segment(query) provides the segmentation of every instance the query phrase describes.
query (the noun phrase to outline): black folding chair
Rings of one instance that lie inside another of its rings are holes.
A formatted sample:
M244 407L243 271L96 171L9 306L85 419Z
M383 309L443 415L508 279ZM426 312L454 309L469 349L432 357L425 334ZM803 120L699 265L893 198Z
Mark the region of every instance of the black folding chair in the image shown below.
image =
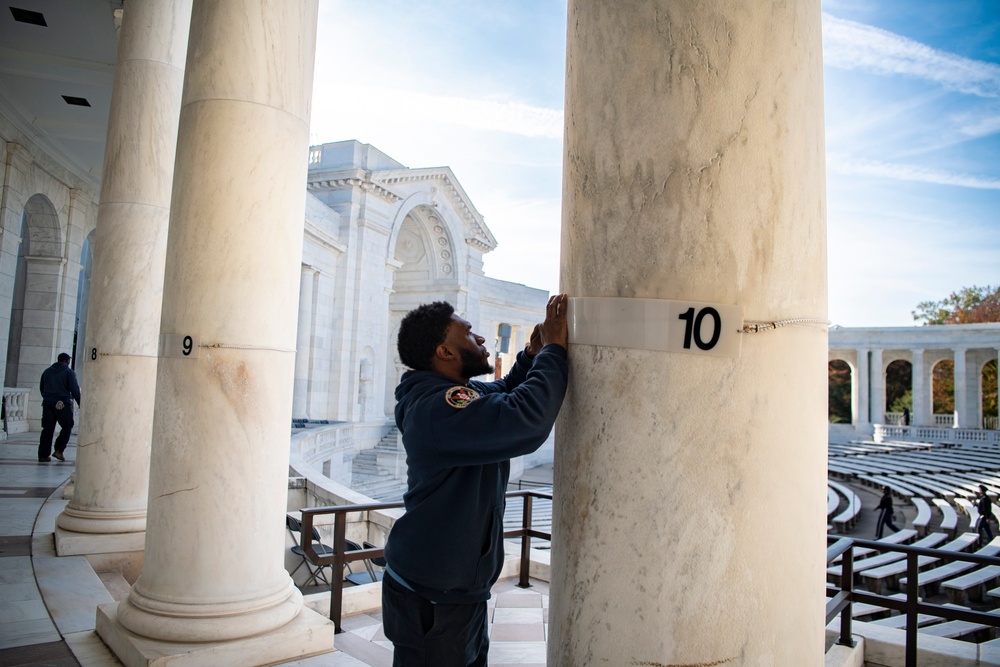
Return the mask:
M295 573L305 564L310 576L302 583L301 588L309 586L311 582L317 586L321 580L327 587L331 583L324 571L328 567L332 568L332 565L314 565L306 556L300 540L302 528L300 521L293 517L286 515L286 526L293 540L292 553L299 556L301 560L290 574L293 578ZM331 547L322 543L317 529L313 526L312 533L312 547L319 556L327 556L335 554L335 550Z
M345 578L349 581L357 585L366 584L381 581L383 577L383 572L374 570L373 564L381 568L386 567L386 562L383 557L364 559L365 572L355 573L350 574ZM364 541L363 543L364 549L368 549L377 548L374 544ZM351 542L356 548L361 549L355 543ZM353 550L349 548L345 550Z

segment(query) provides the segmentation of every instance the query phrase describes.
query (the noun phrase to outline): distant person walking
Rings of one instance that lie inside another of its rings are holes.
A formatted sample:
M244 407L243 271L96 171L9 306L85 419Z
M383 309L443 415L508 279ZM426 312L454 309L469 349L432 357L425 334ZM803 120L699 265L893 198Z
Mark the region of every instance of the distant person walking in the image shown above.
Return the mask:
M910 412L909 408L905 407L904 406L902 414L902 421L903 425L908 426L910 423Z
M876 539L882 539L884 527L887 526L894 532L898 532L899 528L893 524L893 503L889 487L884 485L883 490L883 494L879 504L875 509L880 511L878 519L876 534Z
M991 523L995 518L992 509L992 503L985 485L979 485L980 495L977 496L976 505L979 515L976 529L980 539L980 546L984 546L990 542L993 538Z
M71 401L75 399L79 406L81 398L80 389L74 372L70 366L71 356L65 353L59 353L57 362L41 373L40 388L42 396L42 430L38 450L38 462L50 462L52 456L61 461L65 460L63 453L67 447L74 421ZM52 440L57 423L61 429L55 443L54 453Z

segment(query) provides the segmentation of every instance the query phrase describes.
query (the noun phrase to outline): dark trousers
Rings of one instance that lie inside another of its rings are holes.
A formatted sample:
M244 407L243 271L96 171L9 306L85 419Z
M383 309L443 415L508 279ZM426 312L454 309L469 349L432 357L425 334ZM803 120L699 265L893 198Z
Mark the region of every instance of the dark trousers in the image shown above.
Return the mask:
M892 511L885 509L881 509L880 512L877 526L876 539L881 539L885 525L891 528L893 532L898 532L899 528L894 525L892 521Z
M980 516L978 521L977 530L981 541L981 545L985 546L988 543L993 540L992 528L990 524L994 517L991 515L987 516Z
M41 460L49 457L52 451L52 441L56 425L60 426L61 430L55 442L55 452L61 453L66 449L74 423L71 400L62 400L63 409L56 409L56 402L43 401L42 428L38 450L38 459Z
M487 625L487 605L485 601L471 604L433 604L418 594L405 588L387 573L382 584L382 608L384 633L394 646L393 667L486 667L489 644Z

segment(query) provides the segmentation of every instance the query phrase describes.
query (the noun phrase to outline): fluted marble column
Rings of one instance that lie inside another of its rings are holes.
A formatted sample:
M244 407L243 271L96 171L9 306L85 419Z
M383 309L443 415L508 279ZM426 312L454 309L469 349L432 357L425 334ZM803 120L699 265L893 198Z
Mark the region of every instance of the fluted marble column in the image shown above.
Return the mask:
M570 345L570 386L557 428L548 665L823 665L827 338L824 325L803 325L743 336L738 356L720 357L605 346ZM748 3L573 0L569 2L561 288L574 297L642 298L741 306L746 320L826 319L826 258L820 1Z
M923 349L911 349L912 359L911 367L912 415L912 426L933 426L932 414L931 375L926 369Z
M285 0L279 3L248 3L241 0L194 0L171 205L158 366L144 571L123 603L100 607L97 631L121 659L131 660L138 648L146 657L176 652L198 664L266 665L332 648L332 624L302 606L302 598L284 568L286 492L297 307L304 215L310 102L318 0Z
M979 428L969 416L969 391L967 371L967 349L963 347L958 347L953 350L954 357L953 374L954 428Z
M883 360L883 350L874 348L871 352L870 375L871 380L870 401L870 419L873 424L884 424L886 408L885 403L885 366Z
M858 349L857 354L857 363L855 369L855 373L852 384L852 403L854 411L853 417L856 431L864 432L870 435L871 425L869 417L869 407L870 403L869 392L869 379L870 375L869 364L869 349Z
M129 3L123 21L109 123L97 225L86 342L84 346L83 398L74 497L57 520L56 542L59 555L142 550L144 539L161 302L173 168L192 0L137 0Z

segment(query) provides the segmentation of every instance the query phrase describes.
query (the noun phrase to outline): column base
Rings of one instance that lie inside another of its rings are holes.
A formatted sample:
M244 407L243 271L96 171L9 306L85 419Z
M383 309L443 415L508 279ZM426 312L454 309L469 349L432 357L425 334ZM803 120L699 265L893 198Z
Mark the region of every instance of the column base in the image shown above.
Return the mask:
M177 667L210 665L242 665L248 667L281 663L331 651L334 649L334 625L329 619L305 607L292 621L274 630L250 637L221 642L175 643L138 636L125 628L117 620L118 601L97 606L96 632L125 667Z
M144 550L146 531L119 533L84 533L67 530L58 526L55 529L55 537L56 553L61 556L100 554L132 552L140 552Z

